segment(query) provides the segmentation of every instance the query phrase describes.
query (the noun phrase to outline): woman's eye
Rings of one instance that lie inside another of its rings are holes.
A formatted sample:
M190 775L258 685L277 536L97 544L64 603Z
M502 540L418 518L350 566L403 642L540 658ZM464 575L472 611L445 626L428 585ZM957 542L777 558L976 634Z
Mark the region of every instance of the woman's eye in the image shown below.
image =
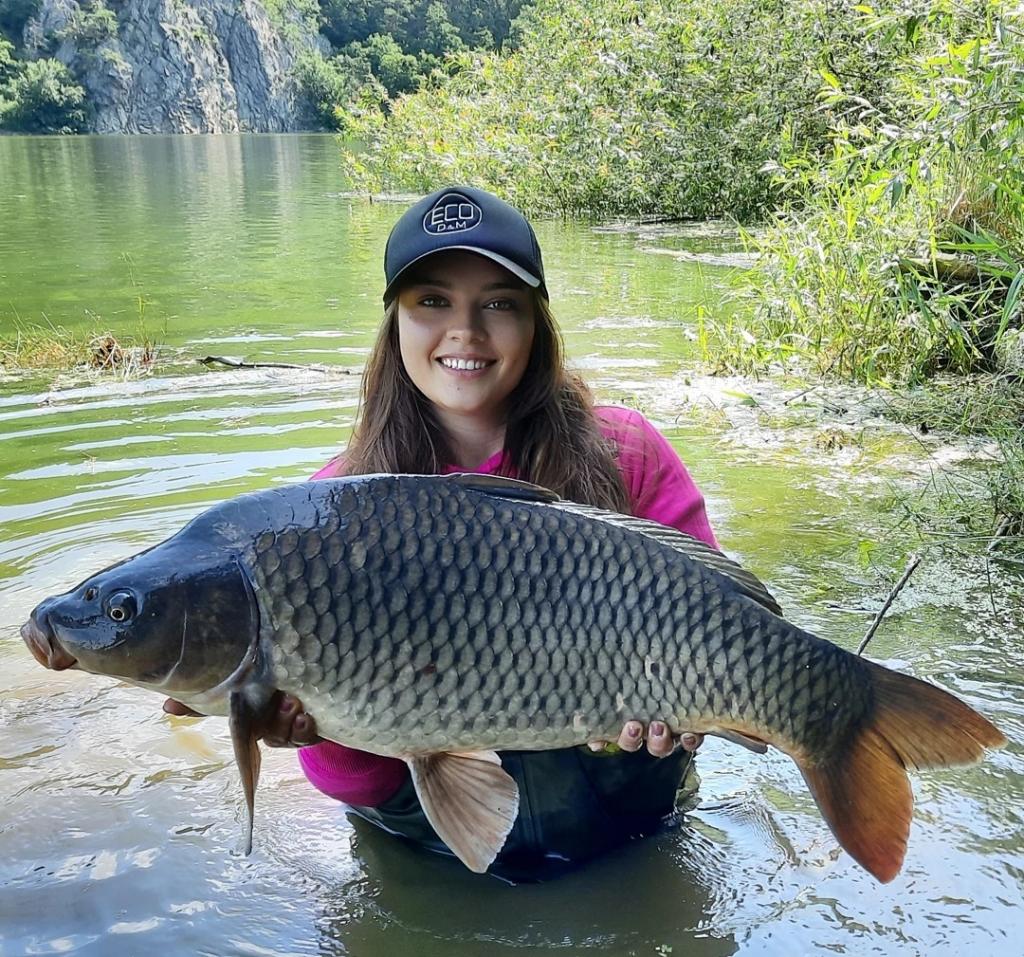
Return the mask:
M518 304L516 301L508 299L499 299L497 300L493 300L487 304L487 308L499 311L508 311L518 309Z
M419 300L419 304L428 307L441 307L447 305L447 301L443 297L430 295L432 296L425 296Z

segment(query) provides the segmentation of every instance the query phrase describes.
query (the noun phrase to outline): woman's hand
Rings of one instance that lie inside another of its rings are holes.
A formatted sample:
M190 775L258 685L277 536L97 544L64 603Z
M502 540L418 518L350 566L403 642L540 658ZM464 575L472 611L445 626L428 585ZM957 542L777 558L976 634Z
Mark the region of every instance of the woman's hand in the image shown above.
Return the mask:
M615 744L623 751L634 752L640 749L646 740L647 749L654 757L664 757L672 753L678 743L685 751L696 752L705 737L701 734L685 732L675 738L663 722L655 721L645 728L642 722L634 720L626 722ZM593 741L588 745L592 751L602 751L609 742L601 741Z
M302 747L315 744L322 740L316 733L314 719L303 711L301 702L296 698L277 691L257 725L257 735L268 747ZM203 715L173 699L169 698L164 701L163 711L171 715L199 717Z
M278 692L272 699L258 727L259 735L269 747L303 747L317 743L322 740L316 733L314 719L303 711L301 703L297 698ZM647 749L653 756L663 757L672 753L677 744L687 751L694 752L700 747L704 736L696 733L684 733L675 738L663 722L655 721L646 727L641 721L626 721L616 743L620 749L627 752L636 752L646 743ZM170 697L164 702L163 709L166 713L178 716L203 716ZM609 742L593 741L588 744L592 751L602 751Z

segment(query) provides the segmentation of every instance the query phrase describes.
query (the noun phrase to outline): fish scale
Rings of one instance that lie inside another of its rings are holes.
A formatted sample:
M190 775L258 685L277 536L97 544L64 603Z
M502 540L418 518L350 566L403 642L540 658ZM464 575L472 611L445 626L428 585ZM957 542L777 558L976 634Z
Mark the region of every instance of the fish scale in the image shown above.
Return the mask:
M259 766L257 739L265 711L280 690L298 696L326 739L407 761L423 811L441 839L473 870L485 871L501 848L518 814L518 785L502 768L498 751L558 748L617 737L626 719L662 720L674 731L715 733L760 752L771 743L794 758L828 824L848 851L883 882L896 876L904 856L913 805L906 769L971 763L1006 740L986 719L943 690L858 657L791 624L759 580L720 553L672 528L559 500L545 489L496 476L372 476L311 482L238 497L206 511L166 542L95 575L68 593L42 601L21 633L37 660L54 669L77 667L158 689L202 712L227 714L249 811L248 846Z

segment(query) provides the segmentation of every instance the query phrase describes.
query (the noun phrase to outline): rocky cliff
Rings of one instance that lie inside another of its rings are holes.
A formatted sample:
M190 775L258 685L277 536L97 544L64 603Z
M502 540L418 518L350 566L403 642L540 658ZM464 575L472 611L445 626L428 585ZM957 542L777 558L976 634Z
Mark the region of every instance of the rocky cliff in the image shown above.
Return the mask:
M283 132L314 128L292 74L296 60L302 53L327 47L298 9L287 3L274 3L274 18L259 0L74 0L44 0L25 28L24 44L30 55L53 55L69 66L86 89L93 111L91 130L104 133Z

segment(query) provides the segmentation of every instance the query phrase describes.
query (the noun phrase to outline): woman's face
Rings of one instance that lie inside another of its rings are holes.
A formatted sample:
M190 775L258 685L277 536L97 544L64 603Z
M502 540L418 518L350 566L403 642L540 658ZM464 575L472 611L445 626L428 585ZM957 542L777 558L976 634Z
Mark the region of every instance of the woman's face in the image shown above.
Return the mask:
M447 416L457 416L462 422L487 428L505 422L507 398L519 383L528 364L534 337L535 323L532 294L525 284L497 263L473 253L455 250L434 254L415 267L412 277L398 295L398 334L402 362L413 383L432 402L443 421Z

